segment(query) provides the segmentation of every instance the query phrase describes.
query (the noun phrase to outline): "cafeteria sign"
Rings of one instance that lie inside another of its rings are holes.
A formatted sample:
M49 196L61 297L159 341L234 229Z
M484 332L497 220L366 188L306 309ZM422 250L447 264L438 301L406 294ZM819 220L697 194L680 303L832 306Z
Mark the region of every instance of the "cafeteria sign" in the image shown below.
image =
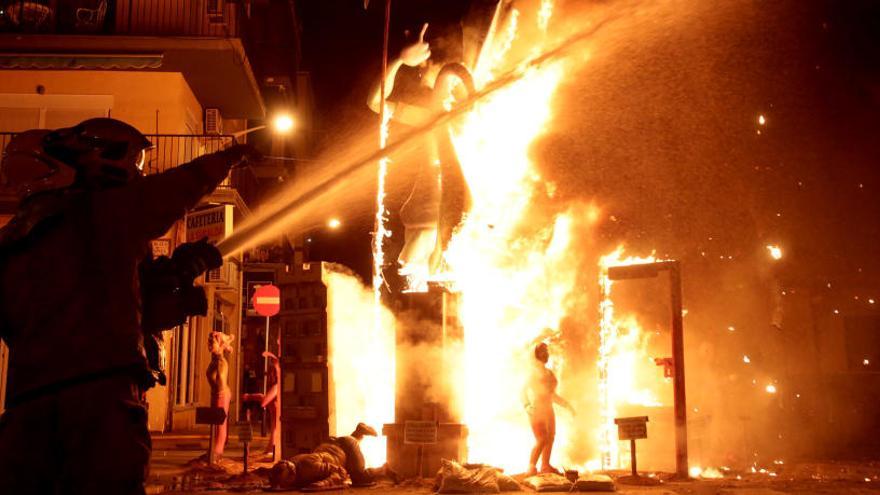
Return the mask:
M223 205L196 211L187 215L186 220L186 238L187 242L194 242L206 237L210 242L215 244L224 239L232 232L233 226L233 205Z

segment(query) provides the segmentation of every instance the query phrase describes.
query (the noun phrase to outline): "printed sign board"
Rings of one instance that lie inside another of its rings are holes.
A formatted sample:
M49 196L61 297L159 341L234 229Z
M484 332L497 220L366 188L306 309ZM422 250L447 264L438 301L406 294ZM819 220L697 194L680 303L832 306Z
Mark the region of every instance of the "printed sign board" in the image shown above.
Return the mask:
M223 408L217 407L198 407L196 410L196 424L222 425L226 420L226 413Z
M215 244L224 239L232 232L233 226L233 205L222 205L215 207L209 208L190 213L186 216L186 238L187 242L195 242L207 236L209 242Z
M619 440L631 440L644 439L648 438L646 424L648 421L648 416L642 416L640 417L635 417L615 418L614 422L618 427L618 436Z
M437 439L438 423L433 421L406 421L404 427L404 444L433 444L437 443Z
M253 439L253 432L252 425L246 422L244 423L239 423L237 426L237 435L240 443L250 443Z
M160 238L151 241L151 248L153 257L166 256L170 257L172 253L171 252L171 238Z

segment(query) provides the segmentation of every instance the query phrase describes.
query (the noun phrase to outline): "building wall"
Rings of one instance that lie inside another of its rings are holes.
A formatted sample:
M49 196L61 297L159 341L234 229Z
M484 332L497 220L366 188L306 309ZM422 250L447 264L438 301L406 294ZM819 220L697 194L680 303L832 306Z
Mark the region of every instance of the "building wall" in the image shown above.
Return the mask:
M49 110L43 119L44 127L50 128L70 125L89 117L109 115L133 125L145 134L198 134L202 132L202 107L181 74L169 72L117 71L43 71L11 70L2 72L0 79L0 131L18 131L32 128L39 123L39 109L49 105ZM44 89L41 96L37 91L39 85Z
M3 341L0 339L0 415L4 411L6 388L6 383L8 359L8 349ZM0 227L4 226L11 218L11 216L0 214Z
M181 73L167 72L119 71L42 71L15 70L2 72L0 79L0 131L15 132L38 127L53 128L73 125L87 118L109 116L127 122L146 134L203 134L201 105ZM152 431L164 431L171 425L175 431L194 429L195 407L209 404L210 392L203 372L211 358L207 348L207 337L213 326L215 285L208 289L209 314L202 318L194 318L186 330L165 331L166 366L169 382L176 379L181 339L187 339L182 348L187 357L184 370L186 385L179 401L174 385L158 386L147 392L147 399L150 406L149 426ZM170 250L184 240L181 222L166 237L171 239ZM237 298L232 297L232 302L224 303L224 314L237 315ZM0 352L0 394L3 390L5 371L5 353ZM244 121L224 121L226 129L234 130L243 127ZM237 318L228 318L230 322L237 323ZM230 370L236 369L232 360Z

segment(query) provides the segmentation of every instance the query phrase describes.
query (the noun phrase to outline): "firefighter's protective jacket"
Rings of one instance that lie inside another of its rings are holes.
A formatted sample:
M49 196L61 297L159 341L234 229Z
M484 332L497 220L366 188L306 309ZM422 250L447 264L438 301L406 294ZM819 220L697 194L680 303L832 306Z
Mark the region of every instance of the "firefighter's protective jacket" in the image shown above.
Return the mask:
M140 372L146 368L139 321L138 263L148 254L149 241L162 235L206 194L215 188L228 174L233 158L222 152L205 156L166 172L137 179L123 186L99 190L78 191L70 189L43 193L57 196L31 197L30 201L62 201L65 206L52 216L43 220L22 240L0 248L0 334L10 348L7 399L11 405L32 395L117 371Z

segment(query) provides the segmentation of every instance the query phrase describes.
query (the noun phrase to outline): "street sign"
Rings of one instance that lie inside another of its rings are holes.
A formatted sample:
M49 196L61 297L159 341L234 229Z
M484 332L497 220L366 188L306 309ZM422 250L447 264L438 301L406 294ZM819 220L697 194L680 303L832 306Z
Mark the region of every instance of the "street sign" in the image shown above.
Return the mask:
M166 256L172 256L171 247L171 238L159 238L151 241L151 248L153 257Z
M404 444L433 444L437 443L437 438L438 424L434 421L406 421L404 427Z
M217 407L198 407L196 410L196 424L222 425L226 419L226 412L223 408Z
M631 473L634 478L638 478L636 448L636 439L648 439L646 424L648 421L648 416L642 416L638 417L633 417L615 418L614 422L618 427L618 436L619 440L629 440L631 452Z
M233 227L233 205L221 205L219 206L205 209L187 214L186 219L186 238L187 242L195 242L205 237L207 237L210 242L215 244L221 241L231 234Z
M629 440L644 439L648 438L646 424L648 421L648 416L642 416L640 417L635 417L615 418L614 422L618 427L618 436L619 440Z
M278 287L271 284L267 284L259 287L254 292L253 301L254 309L259 315L268 317L276 315L280 310L280 291Z

